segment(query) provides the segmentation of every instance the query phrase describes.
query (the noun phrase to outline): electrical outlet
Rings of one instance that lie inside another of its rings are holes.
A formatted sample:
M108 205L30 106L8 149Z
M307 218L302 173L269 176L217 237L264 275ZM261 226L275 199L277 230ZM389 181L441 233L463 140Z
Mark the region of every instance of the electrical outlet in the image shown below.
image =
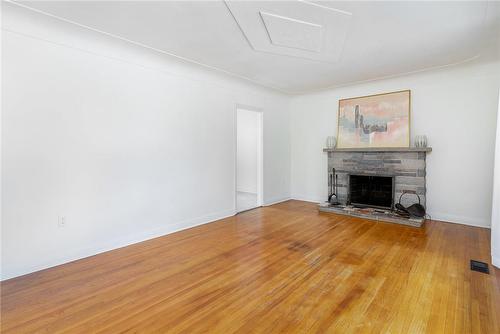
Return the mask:
M67 220L65 216L59 216L58 219L58 227L62 228L66 226Z

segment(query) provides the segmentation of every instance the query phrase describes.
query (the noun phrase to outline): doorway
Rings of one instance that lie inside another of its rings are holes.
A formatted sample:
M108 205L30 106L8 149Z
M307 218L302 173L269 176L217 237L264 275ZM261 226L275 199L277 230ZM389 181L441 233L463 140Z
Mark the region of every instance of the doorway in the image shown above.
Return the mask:
M263 113L257 109L246 107L237 107L236 112L236 212L240 212L252 209L262 205L262 197L263 188L262 184L263 174Z

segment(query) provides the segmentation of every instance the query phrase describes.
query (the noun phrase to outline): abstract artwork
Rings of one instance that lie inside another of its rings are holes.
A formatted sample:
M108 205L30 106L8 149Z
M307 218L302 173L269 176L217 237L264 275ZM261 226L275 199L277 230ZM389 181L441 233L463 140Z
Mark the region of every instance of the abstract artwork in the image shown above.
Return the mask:
M410 90L401 91L367 96L340 100L338 114L338 129L337 148L370 148L393 147L409 147L410 94Z

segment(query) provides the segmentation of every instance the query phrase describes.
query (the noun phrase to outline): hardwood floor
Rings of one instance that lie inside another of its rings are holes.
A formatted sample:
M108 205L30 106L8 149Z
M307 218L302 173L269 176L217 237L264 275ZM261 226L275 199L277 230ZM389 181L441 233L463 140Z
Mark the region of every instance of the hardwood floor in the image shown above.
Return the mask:
M11 280L2 283L2 333L111 333L130 332L153 333L234 333L272 333L500 333L500 272L494 269L490 275L469 271L469 259L490 261L489 230L446 223L430 222L420 229L328 214L319 214L314 204L297 201L290 201L277 205L245 212L240 215Z

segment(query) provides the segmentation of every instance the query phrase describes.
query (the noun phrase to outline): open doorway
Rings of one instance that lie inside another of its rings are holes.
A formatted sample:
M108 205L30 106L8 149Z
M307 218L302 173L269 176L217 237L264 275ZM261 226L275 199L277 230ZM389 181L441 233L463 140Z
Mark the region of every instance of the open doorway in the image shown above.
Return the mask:
M261 111L252 108L244 107L237 107L236 114L236 148L236 211L240 212L255 208L262 205L262 188L263 142L263 116Z

